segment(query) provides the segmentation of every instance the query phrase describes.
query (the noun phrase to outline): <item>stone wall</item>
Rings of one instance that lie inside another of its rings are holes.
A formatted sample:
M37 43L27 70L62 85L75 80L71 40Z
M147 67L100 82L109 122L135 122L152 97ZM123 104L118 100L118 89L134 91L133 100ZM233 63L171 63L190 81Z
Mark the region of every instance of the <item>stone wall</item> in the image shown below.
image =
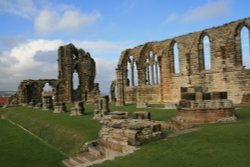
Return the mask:
M173 130L177 131L192 127L193 125L206 123L225 122L229 122L236 121L234 105L233 105L232 101L227 99L228 97L227 92L208 92L207 87L182 87L180 93L181 91L181 99L179 102L177 116L172 119L172 126L171 126Z
M58 52L58 79L53 79L25 80L20 83L18 89L17 93L9 98L9 103L14 104L28 104L32 101L35 101L35 103L42 103L42 94L45 84L49 84L52 88L54 93L55 93L54 98L55 102L71 102L80 101L85 100L83 101L93 102L95 98L99 96L100 92L98 83L94 83L96 72L96 68L94 60L89 53L84 51L85 50L75 48L73 44L69 44L64 46L59 47ZM79 86L74 91L73 84L73 74L75 71L78 75L79 81Z
M240 103L244 93L250 91L250 70L243 65L241 46L240 34L242 27L250 28L250 18L247 18L225 24L219 27L215 27L165 40L156 42L151 42L123 51L121 54L116 71L117 100L116 105L123 105L126 103L136 103L137 99L147 99L146 103L177 103L180 99L180 87L202 85L207 87L211 91L228 91L228 98L232 100L235 103ZM210 55L211 67L206 69L205 65L207 62L204 57L204 48L203 39L205 36L209 38L210 44ZM179 66L180 72L177 73L174 61L174 45L177 44L178 48ZM138 84L136 85L134 80L138 80ZM129 75L129 71L134 74Z

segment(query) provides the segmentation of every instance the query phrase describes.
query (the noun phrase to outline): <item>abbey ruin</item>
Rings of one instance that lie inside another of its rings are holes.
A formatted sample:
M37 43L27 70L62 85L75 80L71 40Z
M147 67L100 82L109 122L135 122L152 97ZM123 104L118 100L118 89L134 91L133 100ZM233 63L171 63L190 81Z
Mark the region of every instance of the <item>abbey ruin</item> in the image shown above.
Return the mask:
M9 99L9 102L13 104L24 104L22 105L33 103L33 105L39 104L43 102L43 99L50 104L53 97L54 102L71 102L82 101L93 102L96 97L100 95L99 87L98 83L94 83L96 72L95 61L88 52L86 52L82 49L77 49L73 44L69 44L64 46L59 47L58 52L58 79L49 79L29 80L25 80L20 83L17 93ZM79 83L78 87L74 90L73 83L73 76L74 72L78 74ZM43 89L46 84L50 85L52 88L50 95Z
M116 105L121 106L130 103L136 103L141 105L149 103L154 103L177 104L181 98L180 87L199 86L206 86L210 92L219 91L227 92L228 98L237 104L242 102L247 103L249 98L247 96L250 91L250 76L249 65L245 59L249 59L249 53L247 58L243 57L241 45L241 30L246 27L250 32L250 18L246 18L241 20L236 21L217 27L206 29L202 31L180 36L162 41L156 42L151 42L123 51L120 57L116 71L116 87L117 91L116 98ZM209 39L209 47L210 55L205 55L204 42L205 38Z

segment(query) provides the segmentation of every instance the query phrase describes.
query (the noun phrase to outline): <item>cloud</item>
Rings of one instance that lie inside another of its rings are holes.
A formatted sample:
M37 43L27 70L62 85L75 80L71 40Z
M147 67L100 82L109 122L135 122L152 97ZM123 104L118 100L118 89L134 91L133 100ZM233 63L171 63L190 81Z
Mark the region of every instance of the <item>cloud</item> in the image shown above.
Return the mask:
M117 63L118 62L114 60L112 61L100 58L97 58L95 59L96 63L96 74L97 72L96 78L96 82L99 83L99 86L103 95L108 95L109 90L111 82L115 79L115 71Z
M37 7L36 6L32 0L0 0L0 10L1 12L5 12L16 15L21 17L28 18L32 18L37 11Z
M173 13L167 16L165 22L167 23L175 21L192 22L199 21L203 21L220 18L226 17L229 14L231 6L231 0L213 0L215 1L210 1L202 5L191 9L184 13L185 14L178 15L175 13Z
M172 21L178 20L179 16L175 13L171 13L173 14L168 15L165 21L167 23L174 22Z
M0 77L5 79L0 80L1 90L16 90L19 82L25 79L38 79L57 78L58 73L57 54L57 50L59 46L64 45L70 42L59 40L48 40L41 39L37 40L26 40L22 43L20 43L8 51L4 52L0 52ZM98 82L102 93L108 92L111 81L115 79L115 70L121 51L129 47L133 42L115 42L100 40L97 41L75 41L73 42L77 48L83 48L85 51L90 52L91 56L95 59L96 63L96 82Z
M73 31L78 30L94 24L95 23L100 19L101 15L99 12L85 13L75 10L68 9L62 12L57 11L42 10L39 14L35 19L34 27L37 33L45 35L56 31L64 31L62 30Z
M51 50L49 51L40 51L36 52L36 54L34 56L34 60L39 62L50 63L55 63L57 60L57 50Z
M117 59L118 61L117 55L119 58L120 53L124 50L131 47L132 46L134 46L134 42L133 41L121 42L116 42L100 40L96 40L98 41L73 41L74 44L78 47L82 48L87 51L91 53L91 55L95 56L96 57L110 59Z

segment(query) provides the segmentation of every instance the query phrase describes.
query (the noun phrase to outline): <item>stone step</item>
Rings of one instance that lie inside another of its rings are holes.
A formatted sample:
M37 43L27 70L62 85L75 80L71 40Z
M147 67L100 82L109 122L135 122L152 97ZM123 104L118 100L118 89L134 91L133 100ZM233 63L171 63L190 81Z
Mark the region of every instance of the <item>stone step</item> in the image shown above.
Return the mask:
M89 146L88 149L89 153L97 157L98 158L102 158L104 155L104 151L103 147L102 147L98 145L96 146Z
M83 161L77 158L77 156L73 156L75 157L71 157L70 160L76 164L78 164L78 165L86 162L84 161Z
M98 158L93 155L92 154L88 152L85 152L80 154L76 157L85 162L92 162L96 160L100 159L102 158Z
M74 166L79 165L79 163L75 163L75 161L73 161L70 159L65 159L67 160L63 160L63 164L67 167L76 167Z

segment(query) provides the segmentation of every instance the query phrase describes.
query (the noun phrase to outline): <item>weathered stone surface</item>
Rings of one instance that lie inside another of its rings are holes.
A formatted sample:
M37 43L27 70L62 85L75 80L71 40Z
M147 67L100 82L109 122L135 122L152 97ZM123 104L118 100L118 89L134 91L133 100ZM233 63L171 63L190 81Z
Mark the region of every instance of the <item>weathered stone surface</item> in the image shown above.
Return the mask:
M139 112L134 112L133 115L133 119L151 119L151 113L149 112L141 111L137 111Z
M75 48L73 44L69 44L64 46L59 47L58 52L58 79L53 79L25 80L20 83L16 94L10 97L8 103L16 105L25 105L30 104L31 100L35 100L37 104L38 103L42 103L42 94L45 84L49 84L52 88L55 95L53 100L57 101L70 102L81 101L83 100L87 102L93 102L95 98L99 96L100 92L98 83L94 83L96 72L95 61L91 57L89 53L84 51L85 50ZM73 84L73 74L75 71L78 75L79 79L79 86L74 91Z
M43 110L52 110L53 108L53 100L54 92L50 91L44 92L46 91L42 92L42 104L43 104L42 106Z
M115 103L116 101L116 81L114 81L116 80L112 81L110 86L109 101L111 103Z
M75 106L71 108L71 112L70 116L79 116L83 115L85 110L84 107L84 102L80 101L79 102L75 102L74 105Z
M181 88L181 96L182 98L179 103L177 116L172 119L172 124L171 128L176 131L177 131L189 128L196 124L208 123L223 122L227 122L231 120L235 122L235 110L232 101L227 99L227 92L206 92L206 89L199 89L199 87L195 88L194 86L190 88Z
M99 133L100 140L101 140L103 145L109 148L119 152L124 152L124 150L128 145L137 146L151 141L156 139L160 139L163 135L161 131L161 124L149 120L133 119L113 119L112 115L108 115L103 118L102 123L102 128Z
M247 93L244 93L241 101L241 104L250 104L250 93L249 92L245 92Z
M243 64L240 37L240 31L243 26L250 27L250 18L246 18L217 27L211 28L166 40L155 42L149 42L124 51L121 54L116 71L116 85L117 91L116 100L116 104L120 106L126 103L137 103L138 107L143 106L139 104L142 99L146 103L178 103L181 98L180 88L199 85L203 86L198 88L191 87L182 93L206 92L207 91L201 90L205 87L214 92L227 92L228 99L232 100L236 104L248 102L250 101L244 94L250 92L250 75L249 70ZM203 40L204 36L208 36L210 43L211 65L210 69L205 68ZM174 53L173 48L174 44L178 44L178 52L180 72L176 74L174 64ZM219 98L219 95L204 94L203 100L211 100L211 98ZM201 99L200 94L196 94L194 98ZM139 84L134 84L136 79ZM194 90L199 88L200 91Z
M62 113L66 112L66 106L64 102L55 102L54 104L54 108L53 112L56 113Z
M100 120L106 115L110 112L109 105L109 97L107 96L100 96L95 100L94 107L94 119Z

